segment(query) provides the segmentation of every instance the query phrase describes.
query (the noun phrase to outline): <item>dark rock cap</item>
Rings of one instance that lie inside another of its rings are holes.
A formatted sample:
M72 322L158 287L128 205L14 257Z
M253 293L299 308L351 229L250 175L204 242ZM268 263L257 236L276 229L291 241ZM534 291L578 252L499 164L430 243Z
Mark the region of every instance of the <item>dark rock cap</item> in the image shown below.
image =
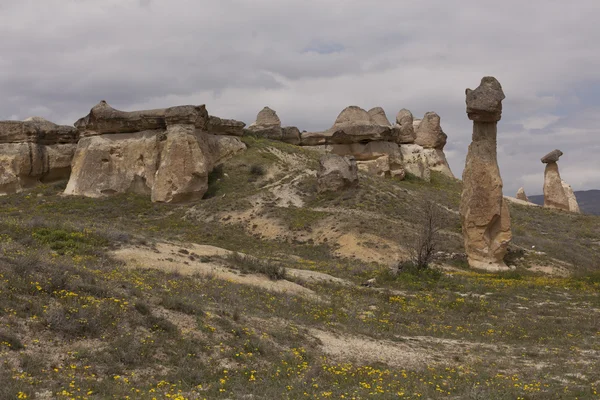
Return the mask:
M558 161L559 159L563 154L563 152L557 149L555 149L543 157L541 158L541 162L546 164L550 163L554 163Z
M501 101L505 98L501 85L494 77L488 76L482 78L480 85L474 90L466 89L466 110L469 119L478 122L496 122L501 119L502 107Z

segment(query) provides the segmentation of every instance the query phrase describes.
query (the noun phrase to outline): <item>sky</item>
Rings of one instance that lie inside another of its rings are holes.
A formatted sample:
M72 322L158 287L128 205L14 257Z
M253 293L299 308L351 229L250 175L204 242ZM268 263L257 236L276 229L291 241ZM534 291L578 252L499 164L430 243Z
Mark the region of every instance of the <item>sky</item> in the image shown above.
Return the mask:
M408 108L417 119L430 110L438 113L448 140L445 152L455 176L461 176L473 126L465 112L465 88L476 88L483 76L494 75L504 88L503 116L498 125L498 158L506 195L512 195L523 185L528 194L542 194L544 166L539 159L555 147L565 152L559 162L561 175L575 190L600 189L600 23L600 8L595 0L556 1L552 0L460 0L211 0L0 0L0 120L40 116L60 124L72 124L102 99L114 107L127 111L187 104L206 104L209 114L251 123L265 105L276 110L283 124L309 131L328 130L342 109L352 104L367 109L381 105L392 123L398 110Z

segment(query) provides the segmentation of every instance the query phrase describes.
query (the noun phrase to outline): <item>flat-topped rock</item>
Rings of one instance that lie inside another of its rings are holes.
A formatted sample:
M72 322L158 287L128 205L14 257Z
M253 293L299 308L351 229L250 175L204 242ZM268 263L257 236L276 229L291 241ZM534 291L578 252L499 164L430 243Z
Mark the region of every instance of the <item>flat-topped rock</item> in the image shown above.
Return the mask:
M541 162L546 164L558 162L559 158L563 155L563 152L557 149L555 149L547 154L543 157L541 158Z
M74 127L55 124L40 117L31 117L24 121L0 121L0 195L15 193L35 186L41 183L48 183L67 179L70 172L70 167L79 135Z
M0 121L0 143L36 143L49 145L56 144L76 143L79 138L79 134L73 126L58 125L40 117L31 117L23 121Z
M480 85L474 90L466 89L466 111L470 120L478 122L496 122L501 119L502 107L502 101L505 97L504 93L500 84L494 77L487 76L482 78Z
M237 136L243 136L244 132L244 128L246 124L243 122L231 119L225 119L210 115L209 117L208 130L209 131L214 134L219 134Z

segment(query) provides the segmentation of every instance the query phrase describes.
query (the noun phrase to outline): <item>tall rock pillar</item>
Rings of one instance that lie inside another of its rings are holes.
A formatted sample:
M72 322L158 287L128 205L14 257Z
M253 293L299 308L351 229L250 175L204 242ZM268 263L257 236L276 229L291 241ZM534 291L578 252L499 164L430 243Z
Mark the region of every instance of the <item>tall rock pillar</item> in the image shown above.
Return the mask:
M507 269L503 259L512 236L510 228L510 217L508 207L502 192L503 185L497 161L497 122L501 119L502 101L505 97L500 83L493 77L483 77L479 86L474 90L466 89L466 109L469 119L473 121L473 131L472 142L469 147L463 177L463 189L461 197L460 211L465 250L471 267L489 270L500 270Z

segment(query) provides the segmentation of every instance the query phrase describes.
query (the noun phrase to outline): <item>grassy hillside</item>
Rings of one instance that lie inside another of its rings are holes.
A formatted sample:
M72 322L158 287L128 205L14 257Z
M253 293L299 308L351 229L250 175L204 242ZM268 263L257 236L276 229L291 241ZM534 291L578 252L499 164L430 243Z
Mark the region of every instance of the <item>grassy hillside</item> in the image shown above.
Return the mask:
M318 154L279 143L248 138L249 150L217 169L210 177L210 189L203 201L185 205L152 204L147 198L131 194L99 199L60 196L61 186L42 186L30 192L0 198L0 383L0 398L119 399L250 399L351 398L546 399L598 398L600 351L600 217L576 215L517 205L511 206L515 239L508 260L517 270L496 275L467 269L464 261L458 216L460 183L434 174L431 184L410 178L403 181L362 176L359 189L340 194L318 195L315 188ZM406 258L419 221L419 212L427 199L442 206L445 223L436 269L423 273L395 273L389 266ZM373 288L360 285L369 278L377 279Z

